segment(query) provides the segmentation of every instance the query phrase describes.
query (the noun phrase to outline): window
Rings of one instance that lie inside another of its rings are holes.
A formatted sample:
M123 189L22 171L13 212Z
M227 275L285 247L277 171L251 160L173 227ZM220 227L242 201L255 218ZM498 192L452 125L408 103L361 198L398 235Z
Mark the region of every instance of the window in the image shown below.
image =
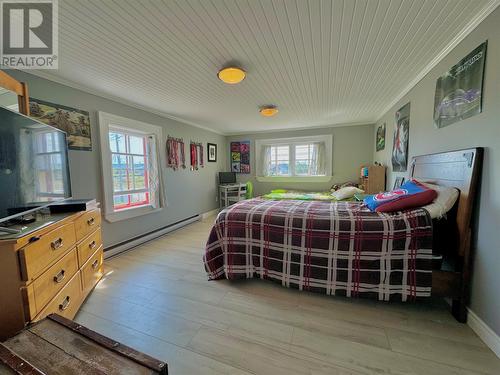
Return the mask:
M36 192L36 200L41 201L50 201L56 198L64 198L66 195L66 184L63 172L63 153L65 149L61 142L62 139L60 133L52 131L33 131L34 161L35 180Z
M109 143L111 152L113 185L113 207L115 211L136 207L150 205L149 183L148 179L149 173L148 169L147 136L133 135L122 129L115 129L110 126L109 137Z
M290 145L285 145L283 146L270 146L269 149L270 154L269 163L267 167L269 176L285 176L289 175L290 171Z
M161 128L151 125L109 114L100 112L99 117L101 137L103 176L103 181L105 196L105 216L108 221L117 221L149 213L161 209L164 205L164 200L160 170L159 166L158 139L161 139Z
M289 181L293 180L302 181L326 181L331 178L332 150L332 135L326 135L324 136L316 136L295 138L260 140L256 140L257 179L260 181L280 181L285 180Z

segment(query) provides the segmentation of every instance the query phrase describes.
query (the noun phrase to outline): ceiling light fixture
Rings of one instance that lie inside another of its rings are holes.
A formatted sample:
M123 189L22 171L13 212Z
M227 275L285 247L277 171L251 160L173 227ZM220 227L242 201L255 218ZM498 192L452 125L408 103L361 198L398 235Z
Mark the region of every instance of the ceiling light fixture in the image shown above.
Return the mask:
M267 106L261 107L259 111L262 116L266 117L270 117L275 116L278 112L278 110L276 106L272 105L273 106Z
M228 67L221 69L218 73L218 78L225 83L230 84L235 84L239 83L244 80L246 76L246 72L242 69L237 67Z

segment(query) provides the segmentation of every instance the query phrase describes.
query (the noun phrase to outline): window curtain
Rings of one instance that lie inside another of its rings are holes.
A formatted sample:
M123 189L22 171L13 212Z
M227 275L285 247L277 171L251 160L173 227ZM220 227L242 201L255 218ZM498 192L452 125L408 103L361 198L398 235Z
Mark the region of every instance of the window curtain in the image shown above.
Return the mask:
M163 180L159 166L160 165L158 156L160 155L159 144L156 134L150 134L147 138L148 156L147 160L148 164L149 176L150 200L152 208L156 208L165 207L167 203L166 201L165 192L163 184Z
M269 170L271 159L271 146L269 145L263 145L261 151L262 159L262 163L261 168L262 176L269 176L270 174L270 170Z
M315 142L311 145L313 146L312 153L312 158L311 175L326 175L326 147L325 142Z

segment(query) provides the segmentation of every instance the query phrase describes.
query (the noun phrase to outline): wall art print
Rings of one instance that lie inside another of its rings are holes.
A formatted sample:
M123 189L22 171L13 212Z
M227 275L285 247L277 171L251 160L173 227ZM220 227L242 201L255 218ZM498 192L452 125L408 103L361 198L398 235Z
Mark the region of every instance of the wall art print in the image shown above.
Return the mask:
M384 123L379 126L378 125L376 136L376 150L377 152L385 149L385 141L386 127L386 123Z
M487 42L484 42L456 64L447 72L437 79L436 83L434 109L434 123L437 128L441 128L462 120L473 116L482 112L482 101L484 70L487 46Z
M240 141L238 142L231 142L231 170L232 172L248 174L250 173L250 141Z
M407 103L396 112L395 117L395 126L392 155L392 163L393 171L398 172L403 172L407 170L409 137L410 115L410 103Z
M67 133L67 140L69 149L76 150L92 151L91 129L89 112L48 102L33 98L30 98L30 116L40 121L64 131Z
M208 162L216 162L217 160L217 144L209 143L207 143L207 156Z

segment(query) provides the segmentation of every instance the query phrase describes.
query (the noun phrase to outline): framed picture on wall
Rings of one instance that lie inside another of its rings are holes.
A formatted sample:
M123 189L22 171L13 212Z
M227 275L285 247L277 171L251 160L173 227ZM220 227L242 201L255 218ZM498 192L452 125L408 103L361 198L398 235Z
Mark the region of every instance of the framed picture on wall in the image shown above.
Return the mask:
M207 148L208 158L207 156L208 162L216 162L217 160L217 144L209 143L207 143Z

